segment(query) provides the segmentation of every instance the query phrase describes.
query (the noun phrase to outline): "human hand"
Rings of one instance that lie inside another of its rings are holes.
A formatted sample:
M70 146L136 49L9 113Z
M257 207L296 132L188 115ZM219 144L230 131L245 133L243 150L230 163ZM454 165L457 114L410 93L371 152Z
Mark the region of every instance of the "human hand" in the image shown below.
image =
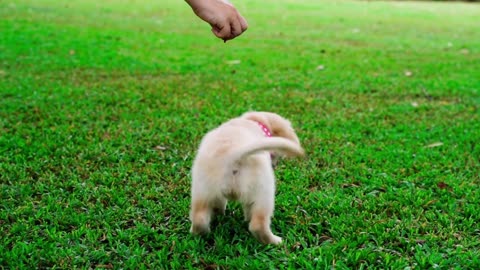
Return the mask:
M223 39L225 42L242 34L249 27L245 19L244 19L233 5L223 0L186 0L193 10L196 15L203 20L211 25L213 34L219 38Z

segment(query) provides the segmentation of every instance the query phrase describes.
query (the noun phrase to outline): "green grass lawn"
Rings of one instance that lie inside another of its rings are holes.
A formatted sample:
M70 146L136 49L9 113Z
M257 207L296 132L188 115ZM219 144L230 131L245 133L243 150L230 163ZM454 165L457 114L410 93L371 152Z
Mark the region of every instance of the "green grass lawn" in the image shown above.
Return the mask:
M225 43L211 35L208 25L198 20L182 0L97 1L3 0L0 5L0 269L60 268L205 269L375 269L480 269L480 5L460 3L402 2L369 2L294 0L233 1L249 22L250 29L238 39ZM239 204L229 203L227 214L214 220L212 233L202 238L189 235L190 169L201 136L219 124L248 110L275 111L291 120L308 154L305 159L283 160L276 170L278 187L272 231L285 239L280 246L262 246L249 233Z

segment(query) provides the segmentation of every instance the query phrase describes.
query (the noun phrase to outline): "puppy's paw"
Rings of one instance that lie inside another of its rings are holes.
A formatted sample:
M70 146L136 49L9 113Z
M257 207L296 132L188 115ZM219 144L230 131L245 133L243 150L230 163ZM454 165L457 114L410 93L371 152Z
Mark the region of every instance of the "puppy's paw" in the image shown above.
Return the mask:
M260 231L251 231L254 237L264 244L271 244L278 245L282 243L282 238L277 236L270 232Z
M197 235L206 234L210 232L210 229L208 225L206 225L192 224L191 228L190 229L190 233Z
M271 240L270 238L270 243L267 244L271 244L278 245L282 243L282 238L275 235L272 235Z

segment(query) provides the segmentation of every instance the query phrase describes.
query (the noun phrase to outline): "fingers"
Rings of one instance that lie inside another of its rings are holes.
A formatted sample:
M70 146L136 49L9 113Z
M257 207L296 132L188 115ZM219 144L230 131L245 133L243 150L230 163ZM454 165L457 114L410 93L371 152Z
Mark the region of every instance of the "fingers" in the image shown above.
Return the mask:
M234 20L229 21L220 26L213 26L212 31L214 35L221 39L225 41L233 39L237 37L247 30L248 26L247 22L246 21L242 16L238 15L238 16L234 17Z
M242 32L246 31L248 28L248 24L244 17L243 18L240 14L239 16L239 21L241 26Z
M226 23L220 26L214 26L212 29L213 34L217 37L221 39L226 40L231 39L231 28L229 23Z
M232 39L240 35L247 30L248 26L247 22L246 21L241 15L237 13L233 21L230 22L231 32L230 38L228 39Z
M240 22L239 20L234 20L233 22L232 20L230 27L231 25L231 34L232 38L236 37L243 33Z

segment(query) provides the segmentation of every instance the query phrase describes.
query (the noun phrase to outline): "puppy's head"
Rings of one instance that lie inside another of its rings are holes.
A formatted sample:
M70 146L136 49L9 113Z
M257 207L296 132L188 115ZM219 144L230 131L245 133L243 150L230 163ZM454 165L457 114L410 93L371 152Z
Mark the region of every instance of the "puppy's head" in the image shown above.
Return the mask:
M300 145L299 140L290 122L286 119L277 114L269 112L247 112L241 116L246 119L259 122L267 126L271 132L272 136L281 137L287 139Z

